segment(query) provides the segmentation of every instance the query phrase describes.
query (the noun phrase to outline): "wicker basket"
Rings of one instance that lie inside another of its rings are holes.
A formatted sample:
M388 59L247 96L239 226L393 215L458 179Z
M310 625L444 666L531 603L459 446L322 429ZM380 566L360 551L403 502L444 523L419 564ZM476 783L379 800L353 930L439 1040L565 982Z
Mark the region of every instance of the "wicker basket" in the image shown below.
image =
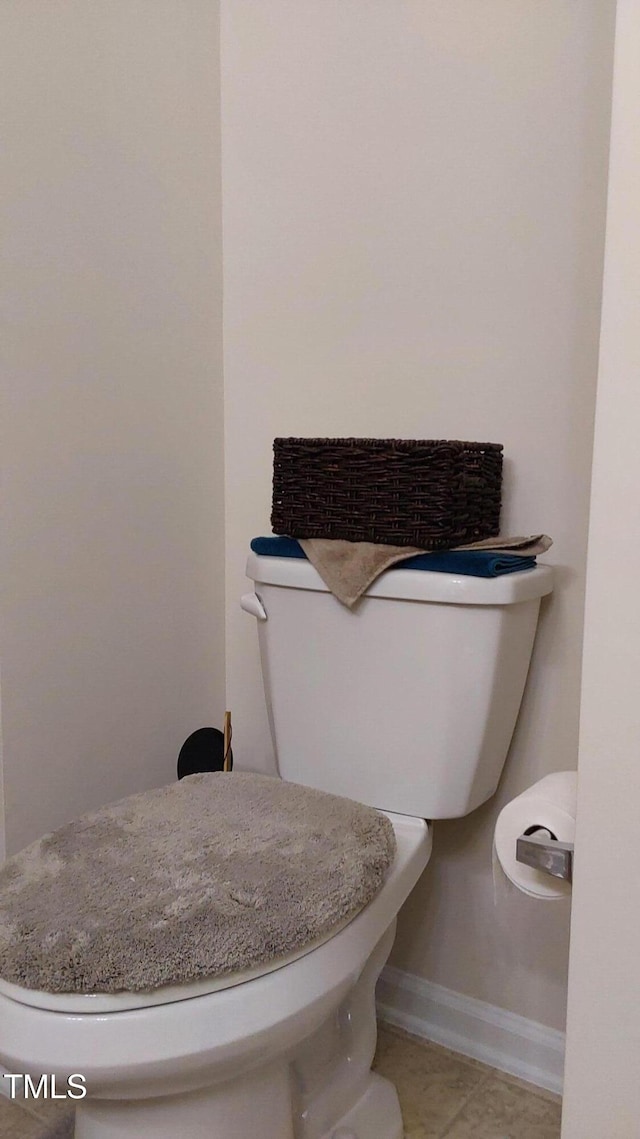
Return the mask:
M328 538L416 546L434 551L498 535L501 503L502 444L433 440L276 438L274 442L273 504L271 521L275 533L304 538Z

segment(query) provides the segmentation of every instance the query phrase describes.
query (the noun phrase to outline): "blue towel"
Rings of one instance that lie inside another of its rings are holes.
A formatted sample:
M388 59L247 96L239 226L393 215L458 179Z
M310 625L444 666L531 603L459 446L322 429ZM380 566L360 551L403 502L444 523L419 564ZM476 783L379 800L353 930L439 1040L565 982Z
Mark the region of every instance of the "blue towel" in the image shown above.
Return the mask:
M488 578L535 568L536 564L536 556L523 556L486 550L451 550L413 555L395 565L393 569L408 569L432 571ZM297 541L291 537L255 537L251 542L251 550L258 555L306 559L304 552Z
M271 537L257 537L252 540L250 544L251 550L255 553L262 556L270 556L294 558L307 560L305 554L297 540L287 537L273 536Z

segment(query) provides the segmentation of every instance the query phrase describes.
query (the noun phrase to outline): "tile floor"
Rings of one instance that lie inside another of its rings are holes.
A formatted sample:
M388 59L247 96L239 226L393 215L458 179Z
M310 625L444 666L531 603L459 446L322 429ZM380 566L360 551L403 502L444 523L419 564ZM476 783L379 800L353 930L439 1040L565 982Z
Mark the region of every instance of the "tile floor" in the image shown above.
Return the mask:
M480 1063L419 1039L390 1026L380 1026L375 1069L395 1082L401 1103L406 1139L560 1139L561 1098Z
M390 1026L381 1026L375 1068L382 1075L389 1077L397 1086L402 1107L406 1139L560 1139L560 1098L465 1057L421 1040ZM0 1096L0 1139L66 1139L71 1135L68 1109L65 1103L15 1104Z
M73 1135L72 1126L72 1115L66 1102L62 1101L39 1102L31 1100L28 1105L9 1101L4 1095L0 1095L0 1139L69 1139Z

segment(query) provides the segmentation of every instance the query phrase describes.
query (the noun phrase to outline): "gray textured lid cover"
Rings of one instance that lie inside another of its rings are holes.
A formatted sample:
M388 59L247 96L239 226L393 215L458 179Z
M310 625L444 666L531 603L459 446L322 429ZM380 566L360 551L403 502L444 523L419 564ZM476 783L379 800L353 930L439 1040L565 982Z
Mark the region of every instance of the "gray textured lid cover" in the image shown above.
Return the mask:
M303 948L352 916L378 893L395 852L395 837L389 820L374 810L350 800L257 774L217 772L190 776L180 782L128 798L87 814L37 841L5 863L0 872L0 977L29 989L78 993L150 990L250 968Z

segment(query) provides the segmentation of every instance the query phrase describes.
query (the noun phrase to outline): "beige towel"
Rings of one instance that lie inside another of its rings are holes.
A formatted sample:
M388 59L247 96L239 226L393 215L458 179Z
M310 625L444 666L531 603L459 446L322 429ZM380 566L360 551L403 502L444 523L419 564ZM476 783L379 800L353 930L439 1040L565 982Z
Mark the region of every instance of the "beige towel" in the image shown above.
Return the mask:
M297 539L307 557L336 598L350 609L380 574L398 562L419 554L431 552L421 548L340 540L320 539ZM461 550L487 550L529 556L546 552L552 544L552 539L544 534L525 537L494 537L454 548Z

